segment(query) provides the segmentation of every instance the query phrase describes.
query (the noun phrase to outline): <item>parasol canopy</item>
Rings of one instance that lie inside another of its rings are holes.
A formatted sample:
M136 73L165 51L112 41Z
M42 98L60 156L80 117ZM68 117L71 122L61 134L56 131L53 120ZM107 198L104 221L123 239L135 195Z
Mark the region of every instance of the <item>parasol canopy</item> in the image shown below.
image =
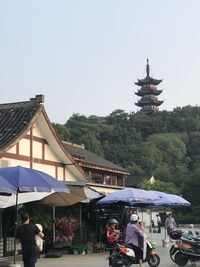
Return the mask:
M110 194L106 196L97 202L98 205L106 205L118 203L123 203L126 205L132 206L133 205L137 206L138 205L148 205L146 206L153 204L154 201L160 199L158 195L153 192L141 189L133 188L125 188L123 189L118 191Z

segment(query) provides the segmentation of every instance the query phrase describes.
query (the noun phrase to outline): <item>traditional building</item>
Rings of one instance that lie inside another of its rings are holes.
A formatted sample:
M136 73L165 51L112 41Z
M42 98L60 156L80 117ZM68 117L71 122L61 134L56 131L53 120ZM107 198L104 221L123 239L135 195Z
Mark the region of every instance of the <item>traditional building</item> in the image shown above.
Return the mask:
M66 142L63 142L64 145L66 150L70 153L73 158L77 163L84 171L93 183L97 184L115 186L124 186L124 180L126 176L130 173L125 169L120 166L109 161L84 148L84 145L79 145Z
M61 181L68 183L81 183L85 184L93 181L89 177L66 150L62 142L56 133L47 115L43 104L44 100L44 95L36 95L36 97L32 98L28 101L14 103L0 104L0 167L20 166L40 170L52 176ZM12 227L14 224L14 211L6 209L6 211L0 211L0 257L9 255L13 253L14 245L14 241ZM9 220L5 217L9 216Z
M36 169L44 172L52 176L61 181L76 181L91 182L90 178L89 178L80 166L76 163L71 155L66 150L50 122L43 105L44 99L44 95L38 95L34 98L31 98L30 101L21 102L4 104L0 104L0 167L5 167L21 165L21 166Z
M153 78L154 77L150 77L150 71L149 62L147 58L146 75L147 76L143 79L137 79L139 80L135 83L136 85L141 87L135 94L140 97L141 97L135 105L141 107L141 111L147 113L157 112L159 110L158 107L165 101L159 101L158 98L158 94L159 96L162 92L162 90L157 90L157 86L162 82L162 80L158 80Z
M0 168L19 165L25 167L36 169L44 172L67 184L82 185L89 185L97 191L106 194L119 190L124 183L124 179L129 173L128 171L119 166L100 157L84 148L64 143L60 139L54 129L48 117L44 107L44 95L37 95L28 101L12 103L0 104ZM12 253L14 244L12 235L7 232L13 224L12 220L6 221L3 228L1 223L4 216L1 209L0 214L0 257ZM4 246L2 246L2 235L4 238ZM13 212L9 215L13 216Z

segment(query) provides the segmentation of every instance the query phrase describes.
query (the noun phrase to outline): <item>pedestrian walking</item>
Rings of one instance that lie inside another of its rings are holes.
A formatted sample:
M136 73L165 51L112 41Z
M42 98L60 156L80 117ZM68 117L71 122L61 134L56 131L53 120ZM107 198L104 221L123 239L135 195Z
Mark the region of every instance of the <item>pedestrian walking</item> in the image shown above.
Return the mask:
M160 215L158 214L156 214L157 219L158 233L161 233L161 228L162 224Z
M19 226L17 230L17 238L19 238L22 246L22 255L24 266L25 267L35 267L35 264L37 260L37 253L35 235L41 236L39 237L43 238L45 236L44 235L36 225L30 223L29 215L24 213L22 214L21 215L22 225Z
M165 227L167 230L168 235L169 237L170 242L171 240L171 232L175 230L176 226L176 224L175 220L172 216L172 213L169 213L165 221Z

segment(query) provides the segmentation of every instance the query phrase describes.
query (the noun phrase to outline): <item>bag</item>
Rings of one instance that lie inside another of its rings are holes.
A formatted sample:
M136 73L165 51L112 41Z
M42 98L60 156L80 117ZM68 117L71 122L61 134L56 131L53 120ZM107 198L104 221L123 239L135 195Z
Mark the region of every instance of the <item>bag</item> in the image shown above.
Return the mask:
M39 252L42 252L43 251L43 247L44 241L39 235L35 235L35 239L37 248ZM41 232L42 232L43 229L42 225L38 224L35 225L38 227Z
M36 245L39 252L42 252L43 250L43 246L44 240L38 236L39 238L40 239L36 239Z

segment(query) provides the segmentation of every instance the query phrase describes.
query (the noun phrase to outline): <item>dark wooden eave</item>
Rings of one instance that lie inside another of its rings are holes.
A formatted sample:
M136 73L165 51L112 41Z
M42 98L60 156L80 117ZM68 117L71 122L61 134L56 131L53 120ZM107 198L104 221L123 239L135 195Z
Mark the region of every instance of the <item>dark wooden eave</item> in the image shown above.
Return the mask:
M135 91L135 95L139 96L152 95L158 96L159 95L162 93L162 90L159 90L147 88L143 88L139 89L136 93Z
M68 153L69 153L73 156L75 160L79 162L79 166L88 168L93 169L112 172L117 173L123 174L124 175L128 175L129 173L128 171L120 166L109 161L84 148L77 146L64 142L63 143L64 145Z
M151 77L146 76L148 77L146 77L143 79L138 79L137 83L136 81L135 84L139 86L149 85L153 84L151 85L157 85L161 83L162 81L162 79L158 80L159 79L155 79Z
M149 106L160 106L164 101L155 100L149 99L147 100L140 100L136 103L134 104L140 107Z

